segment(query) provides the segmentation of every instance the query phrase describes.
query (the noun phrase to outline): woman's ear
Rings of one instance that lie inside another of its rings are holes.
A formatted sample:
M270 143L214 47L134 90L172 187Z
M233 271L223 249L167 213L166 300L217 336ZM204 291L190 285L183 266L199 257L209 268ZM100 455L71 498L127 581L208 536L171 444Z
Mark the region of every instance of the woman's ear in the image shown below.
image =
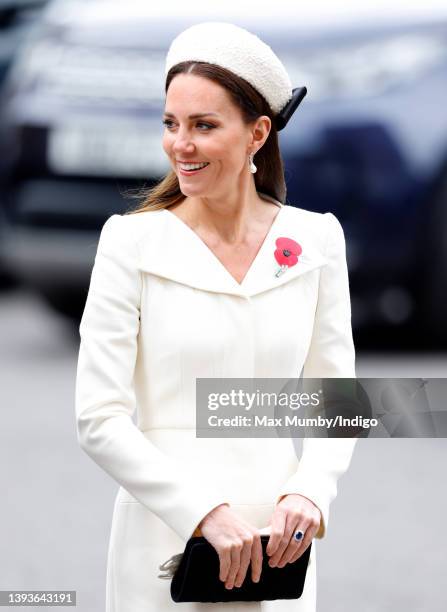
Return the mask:
M250 143L251 145L257 148L252 152L256 153L263 145L267 139L271 129L271 119L266 115L261 115L255 122L252 129L252 135Z

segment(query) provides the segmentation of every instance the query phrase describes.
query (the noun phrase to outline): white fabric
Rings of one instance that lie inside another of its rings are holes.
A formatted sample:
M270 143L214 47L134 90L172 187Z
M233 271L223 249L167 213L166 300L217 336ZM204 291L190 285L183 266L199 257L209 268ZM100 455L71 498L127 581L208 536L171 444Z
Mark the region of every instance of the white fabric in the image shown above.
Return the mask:
M169 72L170 68L180 62L194 60L206 62L218 65L231 71L251 84L268 102L274 114L278 113L292 97L292 84L284 66L270 46L255 35L243 28L227 22L205 22L191 26L179 34L170 45L166 59L165 74Z
M267 525L280 494L297 492L311 499L322 511L323 520L318 538L324 537L328 524L330 503L336 494L338 477L348 468L355 439L305 439L302 458L298 460L292 440L285 438L252 439L195 438L195 386L197 377L298 377L303 367L306 377L355 377L354 352L351 329L349 291L343 231L336 217L283 205L243 282L239 285L197 234L169 210L111 216L103 225L80 329L81 340L76 381L76 418L79 443L89 456L120 485L115 505L110 540L107 574L107 612L152 612L176 608L169 595L170 581L159 578L161 564L180 552L202 518L219 503L228 502L235 511L261 529ZM299 600L236 604L213 604L209 610L315 612L315 539L304 594ZM276 278L275 241L280 235L295 239L304 249L298 263ZM182 604L182 611L206 610L207 604Z

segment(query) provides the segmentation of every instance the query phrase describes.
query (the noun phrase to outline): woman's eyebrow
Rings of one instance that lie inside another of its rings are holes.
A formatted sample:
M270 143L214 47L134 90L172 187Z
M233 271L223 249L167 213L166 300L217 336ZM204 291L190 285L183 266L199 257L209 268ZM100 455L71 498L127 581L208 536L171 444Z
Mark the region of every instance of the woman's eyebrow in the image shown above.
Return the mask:
M202 113L198 113L189 115L188 119L193 119L212 115L215 116L219 116L218 113L212 112L206 112ZM175 114L168 112L164 112L164 116L175 118Z

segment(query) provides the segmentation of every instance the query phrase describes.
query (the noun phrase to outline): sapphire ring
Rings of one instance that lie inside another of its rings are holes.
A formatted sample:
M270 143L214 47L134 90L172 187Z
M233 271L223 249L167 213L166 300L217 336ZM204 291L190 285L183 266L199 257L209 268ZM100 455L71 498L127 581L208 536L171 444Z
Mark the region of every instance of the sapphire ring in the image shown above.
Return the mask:
M304 535L303 531L299 530L295 532L294 536L295 540L300 541L303 539Z

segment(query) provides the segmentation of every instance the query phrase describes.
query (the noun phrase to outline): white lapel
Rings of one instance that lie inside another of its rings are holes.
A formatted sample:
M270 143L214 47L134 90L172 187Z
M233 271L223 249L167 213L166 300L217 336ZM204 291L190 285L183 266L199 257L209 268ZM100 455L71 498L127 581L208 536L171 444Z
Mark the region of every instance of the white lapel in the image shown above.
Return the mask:
M167 210L152 211L143 213L149 229L139 238L139 269L145 272L196 288L207 291L250 297L284 284L308 272L326 264L328 260L312 242L312 232L308 232L305 221L294 207L286 205L282 207L256 257L241 284L236 281L220 261L195 232L173 213ZM279 266L274 258L275 242L280 237L290 237L301 245L302 251L297 264L289 268L279 277L275 276Z

